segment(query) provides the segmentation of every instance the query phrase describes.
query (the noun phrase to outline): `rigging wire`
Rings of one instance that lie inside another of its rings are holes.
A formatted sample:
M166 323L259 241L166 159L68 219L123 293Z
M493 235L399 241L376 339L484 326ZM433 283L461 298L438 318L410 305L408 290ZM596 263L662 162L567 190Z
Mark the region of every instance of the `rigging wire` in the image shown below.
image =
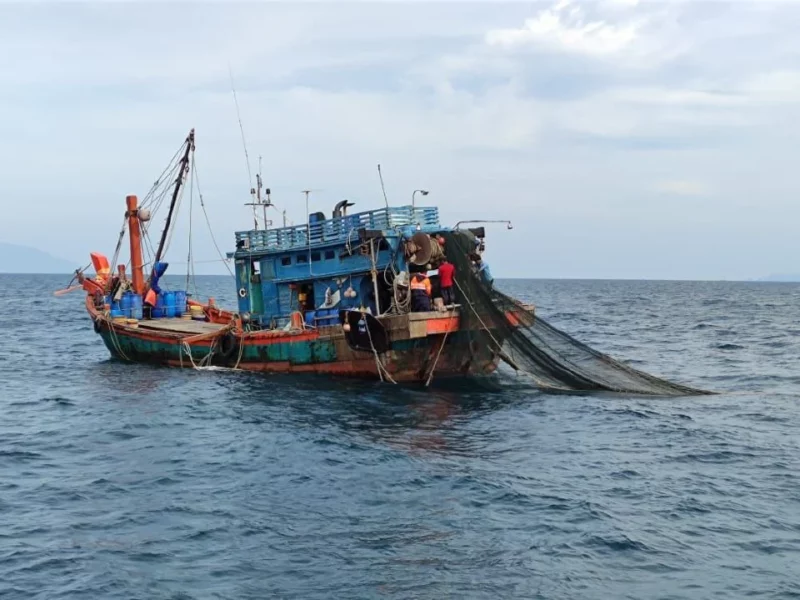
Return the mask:
M150 198L150 197L155 191L165 180L165 176L175 160L182 152L186 143L187 142L183 142L171 159L164 170L156 180L151 188L142 200L141 207L144 207ZM170 176L168 180L172 179Z
M189 209L188 232L188 243L187 264L185 289L189 291L190 276L193 268L192 255L192 216L193 208L194 186L194 177L192 176L189 183L190 187ZM195 281L195 296L197 291Z
M253 190L252 175L249 158L249 154L247 148L244 130L239 107L237 94L235 88L233 75L231 67L229 63L229 73L231 84L232 92L235 104L237 118L240 130L248 175L248 183L251 190ZM255 227L258 231L258 222L255 202L252 208Z
M123 221L118 240L117 244L111 263L111 268L112 274L116 268L119 255L126 228L127 222L127 216L123 217Z
M177 219L175 219L168 230L167 235L161 255L162 259L167 254L176 228ZM182 186L178 194L174 207L174 213L179 215L180 207L185 191L185 186Z
M200 183L199 178L199 173L196 167L193 154L192 159L192 175L197 181L198 195L200 203L211 238L215 248L222 261L225 265L230 275L235 279L235 276L230 267L229 262L222 252L215 238L208 214L206 210Z
M140 208L148 208L151 212L151 214L155 214L161 206L168 193L172 188L172 184L176 178L180 167L180 163L177 163L171 167L167 173L168 180L166 180L167 185L160 189L159 195L157 197L154 192L148 203L142 205Z

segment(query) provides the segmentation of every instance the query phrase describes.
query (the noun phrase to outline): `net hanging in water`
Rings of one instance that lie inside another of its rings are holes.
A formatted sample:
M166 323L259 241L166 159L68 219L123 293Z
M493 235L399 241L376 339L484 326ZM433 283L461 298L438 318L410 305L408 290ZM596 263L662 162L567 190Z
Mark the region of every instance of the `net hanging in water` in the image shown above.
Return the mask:
M516 300L496 289L480 275L473 262L477 239L470 231L456 230L444 234L447 258L456 268L456 295L461 307L462 328L468 332L487 331L502 359L515 369L529 375L539 387L553 391L600 391L663 396L703 395L711 392L668 381L638 370L593 349L553 326L523 306Z

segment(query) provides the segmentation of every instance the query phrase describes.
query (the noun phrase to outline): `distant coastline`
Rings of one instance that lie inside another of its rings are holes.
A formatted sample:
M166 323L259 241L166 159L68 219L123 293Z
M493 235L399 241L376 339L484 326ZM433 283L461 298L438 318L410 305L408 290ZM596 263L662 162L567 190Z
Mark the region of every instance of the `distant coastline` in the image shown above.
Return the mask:
M754 280L760 282L800 282L800 274L773 274L768 276Z
M39 249L27 246L0 242L0 274L28 274L45 275L70 274L82 265L57 257ZM718 281L761 283L800 283L800 273L775 273L766 276L748 279L716 279L704 280L682 279L668 279L587 277L582 278L570 277L507 277L497 276L498 280L560 280L593 281ZM229 276L224 273L197 273L204 276ZM185 273L170 273L170 276L185 276Z
M26 246L0 242L0 273L7 274L69 274L82 265L54 256L38 249Z

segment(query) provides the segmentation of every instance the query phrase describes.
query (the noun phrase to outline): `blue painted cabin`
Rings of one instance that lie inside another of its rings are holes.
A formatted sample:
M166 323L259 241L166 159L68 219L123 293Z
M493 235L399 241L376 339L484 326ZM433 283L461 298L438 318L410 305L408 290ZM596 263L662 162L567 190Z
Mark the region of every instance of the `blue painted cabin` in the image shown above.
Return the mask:
M264 328L276 328L286 325L292 312L302 311L308 324L316 326L337 323L339 309L364 307L376 314L375 286L372 279L373 255L378 276L378 293L381 313L387 309L391 300L391 274L406 270L407 264L401 242L420 231L431 234L441 231L437 208L408 206L385 208L350 215L342 214L339 203L331 219L325 219L323 212L309 215L308 224L265 230L255 230L236 232L236 251L227 255L235 261L239 314L248 314L252 324Z

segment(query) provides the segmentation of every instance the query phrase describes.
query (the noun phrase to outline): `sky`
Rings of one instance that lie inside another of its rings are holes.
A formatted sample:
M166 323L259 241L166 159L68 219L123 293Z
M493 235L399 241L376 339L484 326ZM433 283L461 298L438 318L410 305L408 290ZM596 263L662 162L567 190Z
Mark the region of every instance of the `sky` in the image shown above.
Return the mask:
M231 82L232 74L253 178L261 158L263 176L277 206L296 223L304 222L303 189L311 189L311 210L328 212L345 197L360 211L383 206L376 166L380 162L390 204L407 205L415 188L431 190L421 203L438 205L444 225L467 219L512 219L514 229L488 225L487 258L496 277L747 279L782 272L800 272L800 198L796 164L800 161L800 3L602 0L556 2L239 3L39 2L0 3L0 242L30 245L81 264L95 250L113 254L127 193L144 196L192 127L196 128L198 183L222 251L233 249L233 231L251 228L250 182ZM194 255L199 262L218 258L204 222L194 210ZM186 262L187 216L184 209L168 258L174 263ZM220 262L201 262L197 272L225 272Z

